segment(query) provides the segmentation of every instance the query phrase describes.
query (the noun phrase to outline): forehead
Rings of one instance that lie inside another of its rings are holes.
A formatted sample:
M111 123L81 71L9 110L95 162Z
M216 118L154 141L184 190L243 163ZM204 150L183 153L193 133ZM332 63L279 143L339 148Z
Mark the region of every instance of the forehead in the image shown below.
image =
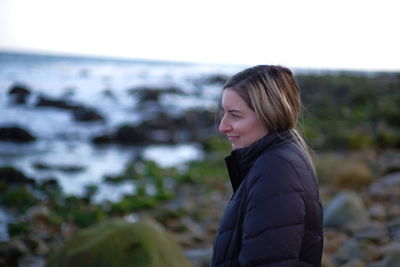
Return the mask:
M249 109L249 108L246 103L234 90L230 89L224 89L222 96L222 107L226 110L230 109L241 110L243 111Z

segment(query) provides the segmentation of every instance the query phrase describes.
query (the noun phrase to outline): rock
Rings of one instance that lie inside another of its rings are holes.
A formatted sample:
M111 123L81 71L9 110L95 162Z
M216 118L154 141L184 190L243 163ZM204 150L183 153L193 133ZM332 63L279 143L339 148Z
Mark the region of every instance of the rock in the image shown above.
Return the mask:
M354 237L358 240L367 240L372 242L376 244L381 244L387 242L389 238L388 237L388 232L384 224L380 223L371 223L362 228L358 233L356 233Z
M212 249L210 248L205 248L203 249L194 249L185 251L185 254L188 259L197 266L200 267L206 267L210 266L210 264L212 257Z
M324 226L329 227L337 228L341 228L349 224L365 224L369 222L369 217L368 212L362 200L356 193L349 191L343 191L337 195L334 199L332 199L325 210L324 219Z
M163 266L167 267L171 266L190 266L178 245L169 234L162 229L159 225L148 219L140 219L133 223L119 220L115 220L96 225L80 231L61 248L50 256L45 267L91 266L95 267L130 266L146 266L153 267Z
M36 138L35 136L34 136L26 130L17 126L9 126L7 127L0 127L0 140L3 141L13 142L22 143L31 142L37 139Z
M398 152L393 151L389 151L384 153L376 160L376 167L380 173L385 174L391 173L394 172L399 172L400 170L400 153Z
M339 263L339 266L342 266L343 264L353 260L362 260L368 262L379 258L379 254L376 249L376 247L367 241L361 241L353 239L349 239L339 250L335 255L335 261Z
M214 75L210 75L204 78L202 82L206 84L211 85L223 86L225 83L229 78L229 76L222 74L212 74Z
M113 135L108 134L104 134L102 135L93 137L91 140L92 143L97 144L110 144L114 142L115 141Z
M24 267L33 266L39 267L44 266L44 264L45 262L43 257L32 255L23 255L18 261L18 266Z
M61 99L56 99L50 98L42 95L38 97L36 104L36 106L41 107L52 107L57 108L70 110L74 110L80 108L81 106L77 104L71 103L70 101L66 101Z
M398 241L394 241L378 248L378 252L382 255L385 256L391 253L396 252L400 252L400 242Z
M16 104L24 104L27 102L27 98L30 96L31 92L31 90L27 87L23 85L16 84L11 87L8 93L9 94L11 98L11 102L15 103Z
M392 220L387 223L387 227L389 232L389 234L392 240L399 241L400 241L400 218L397 218Z
M84 107L80 107L73 110L73 116L76 121L102 121L106 120L104 118L99 112L92 108Z
M34 184L35 180L25 176L25 174L18 170L13 167L7 166L3 167L0 167L0 181L6 184L6 185L17 184Z
M345 264L341 266L344 267L364 267L365 265L363 261L359 259L355 259L351 260Z
M400 266L400 251L396 251L398 252L393 252L387 255L382 262L382 263L381 267L396 267Z
M45 206L35 206L30 208L26 211L25 215L27 219L27 220L31 221L38 220L46 220L49 218L50 214L50 213L49 209Z
M141 128L127 125L122 125L124 126L119 127L116 132L113 138L114 141L121 144L128 144L143 145L148 143L149 141L148 137L148 133L144 132Z
M162 88L142 87L136 87L138 88L130 89L128 92L136 97L140 103L147 102L158 102L162 94L167 94L165 93L173 94L177 94L182 93L178 88L170 87Z
M53 164L53 165L41 162L34 162L33 165L34 168L40 170L55 170L63 172L71 173L75 173L84 171L86 168L85 166L75 165L65 165L59 164L61 165Z
M386 209L384 205L378 203L374 203L376 204L371 205L369 209L369 214L372 219L380 220L381 221L385 220L386 216Z
M394 172L389 174L388 174L378 180L369 186L369 193L371 197L380 198L393 198L400 199L400 172Z

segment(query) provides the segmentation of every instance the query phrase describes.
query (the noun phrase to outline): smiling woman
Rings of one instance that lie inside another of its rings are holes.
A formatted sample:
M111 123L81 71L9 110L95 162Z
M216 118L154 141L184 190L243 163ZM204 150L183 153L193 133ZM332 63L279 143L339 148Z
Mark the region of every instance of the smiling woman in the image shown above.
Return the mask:
M222 99L224 114L219 127L220 132L227 135L233 150L226 160L229 175L234 192L221 221L214 243L212 266L321 266L323 243L322 222L323 214L315 171L306 145L296 128L301 109L301 104L298 84L289 69L278 66L260 65L245 70L235 75L225 84Z
M250 145L268 133L268 132L261 124L257 118L256 114L236 92L230 89L227 89L223 91L222 104L225 114L221 121L219 129L221 133L225 133L228 137L233 149L245 147Z

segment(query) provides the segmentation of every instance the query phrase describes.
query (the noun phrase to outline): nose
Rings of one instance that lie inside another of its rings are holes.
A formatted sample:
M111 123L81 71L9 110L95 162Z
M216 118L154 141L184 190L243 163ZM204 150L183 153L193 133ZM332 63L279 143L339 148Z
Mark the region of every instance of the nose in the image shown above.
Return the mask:
M224 115L221 120L220 122L219 129L220 133L226 134L227 133L232 130L232 127L228 121L225 115Z

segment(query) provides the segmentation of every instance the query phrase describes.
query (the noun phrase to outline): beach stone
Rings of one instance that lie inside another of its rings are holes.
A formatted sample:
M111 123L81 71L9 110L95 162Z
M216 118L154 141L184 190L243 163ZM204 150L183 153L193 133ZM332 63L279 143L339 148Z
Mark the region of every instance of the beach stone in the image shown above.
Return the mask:
M388 232L386 226L382 223L370 223L364 227L357 233L356 233L354 237L358 240L367 240L372 242L376 244L380 244L388 241Z
M400 251L396 251L398 252L393 252L389 254L383 259L381 267L396 267L400 266Z
M212 259L212 248L202 248L200 249L193 249L185 251L186 258L187 257L190 261L190 262L194 263L195 266L202 267L209 267Z
M87 267L140 266L156 267L161 266L169 267L178 266L190 266L181 249L171 235L164 230L156 223L149 219L139 219L135 222L128 222L121 220L115 220L106 222L81 230L61 248L50 256L45 267L68 267L83 266Z
M355 193L351 191L343 191L331 200L325 210L324 219L324 226L329 227L337 228L341 228L349 224L365 224L369 222L369 216L368 211L365 206L361 198Z
M7 126L5 127L0 127L0 140L3 141L13 142L22 143L31 142L37 139L36 138L35 136L34 136L27 130L17 126Z
M400 172L395 172L388 174L378 180L369 186L369 195L372 197L381 198L385 198L390 197L400 199Z
M28 209L25 214L26 218L31 221L32 220L47 220L50 215L50 213L49 209L45 206L35 206Z
M376 167L380 173L385 174L391 173L394 172L399 172L400 170L400 152L390 151L382 154L376 161Z
M389 232L389 234L392 240L399 241L400 241L400 218L397 218L392 220L387 223L387 227Z
M349 239L347 242L346 241L334 256L336 262L340 264L340 266L348 262L356 259L368 262L379 258L379 254L375 246L369 242L364 240Z
M378 251L381 255L385 256L391 253L396 252L400 252L400 242L398 241L394 241L382 246L381 245L378 249Z
M23 85L20 85L16 84L11 87L8 93L11 98L11 102L15 103L16 104L26 104L27 100L31 93L31 90L27 87Z
M380 220L384 220L386 217L386 209L384 205L377 203L375 203L369 207L369 214L372 219Z
M365 264L362 260L358 259L355 259L351 260L345 264L341 266L344 267L364 267L365 265Z

